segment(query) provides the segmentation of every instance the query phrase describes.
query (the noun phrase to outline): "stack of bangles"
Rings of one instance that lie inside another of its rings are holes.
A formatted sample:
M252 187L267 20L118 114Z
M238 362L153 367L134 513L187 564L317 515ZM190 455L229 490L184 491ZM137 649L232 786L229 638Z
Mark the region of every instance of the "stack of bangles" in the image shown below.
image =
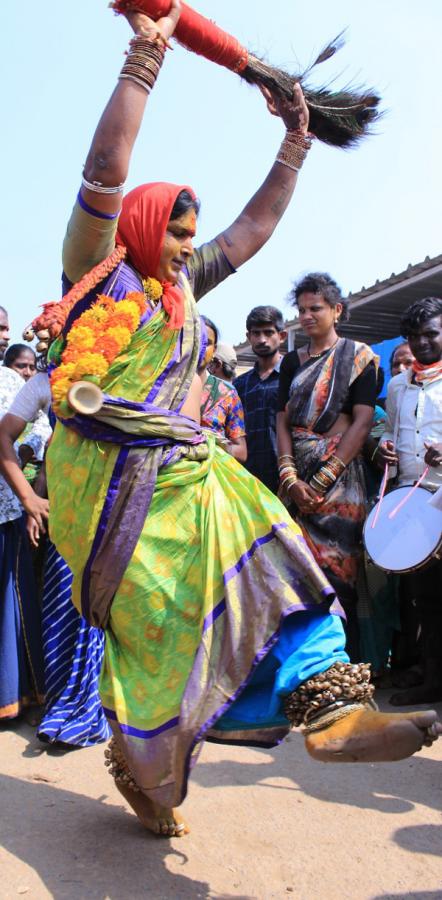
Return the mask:
M126 59L118 79L128 79L136 83L149 93L153 88L164 58L165 50L165 42L159 32L152 32L152 36L145 34L136 35L130 42L129 49Z
M275 160L297 172L299 172L308 153L312 145L314 135L298 130L287 130Z
M314 490L322 496L328 491L340 476L347 466L340 458L335 455L331 455L329 458L313 476L309 483Z
M295 464L295 461L293 456L289 454L283 454L278 457L278 464L280 480L279 493L281 497L287 496L290 489L298 480L298 476Z

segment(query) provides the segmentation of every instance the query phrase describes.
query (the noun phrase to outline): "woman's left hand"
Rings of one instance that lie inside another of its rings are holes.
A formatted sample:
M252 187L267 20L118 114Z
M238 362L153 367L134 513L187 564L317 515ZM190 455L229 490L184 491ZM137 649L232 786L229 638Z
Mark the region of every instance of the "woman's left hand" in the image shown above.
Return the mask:
M297 130L307 133L309 122L309 111L300 84L295 81L294 86L292 99L290 100L285 97L279 97L272 93L266 86L260 85L259 87L266 101L268 110L272 115L279 116L283 121L288 130Z

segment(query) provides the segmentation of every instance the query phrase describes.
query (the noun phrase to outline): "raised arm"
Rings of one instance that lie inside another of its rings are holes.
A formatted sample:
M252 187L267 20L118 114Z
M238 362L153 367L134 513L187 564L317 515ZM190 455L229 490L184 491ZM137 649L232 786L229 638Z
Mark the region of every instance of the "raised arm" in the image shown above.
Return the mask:
M86 202L96 210L110 214L118 212L121 206L121 191L127 176L131 154L141 123L149 91L148 85L135 82L131 77L121 77L99 121L87 158L84 171L84 178L87 182L108 188L121 188L118 192L111 194L102 193L82 187L82 194ZM171 0L169 15L155 22L143 14L137 12L127 11L126 16L135 34L156 39L158 51L159 65L155 67L155 60L152 60L152 72L160 66L164 48L174 31L181 12L180 0ZM127 56L126 65L131 62Z
M273 114L281 117L287 129L287 134L277 158L264 182L234 222L216 238L233 267L237 268L258 252L271 236L287 207L293 194L297 182L298 172L310 143L308 132L309 113L299 84L294 84L293 102L273 97L266 89L261 90L266 98L269 111Z

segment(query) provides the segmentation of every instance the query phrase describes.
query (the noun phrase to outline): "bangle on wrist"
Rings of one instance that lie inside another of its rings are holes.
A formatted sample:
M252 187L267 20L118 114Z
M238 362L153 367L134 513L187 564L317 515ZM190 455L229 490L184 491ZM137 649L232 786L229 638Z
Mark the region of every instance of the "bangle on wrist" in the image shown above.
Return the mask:
M281 479L285 475L297 475L296 469L292 466L286 466L279 470L279 476Z
M294 477L296 479L298 478L298 474L295 468L291 467L283 470L280 470L280 481L282 482L288 478Z
M289 496L290 489L297 484L298 478L293 478L281 483L280 488L281 496L285 497Z
M333 454L327 459L316 473L312 477L309 483L314 490L323 495L328 491L337 480L346 468L346 465L340 458Z
M143 35L137 35L131 40L124 64L119 75L119 79L127 79L132 81L139 85L149 94L154 85L163 61L165 52L165 45L164 40L160 40L159 33L155 36Z
M312 145L312 135L298 130L287 130L276 157L276 161L297 172L299 172Z
M283 464L287 465L288 464L295 466L295 460L292 454L282 454L278 456L278 466L281 466Z

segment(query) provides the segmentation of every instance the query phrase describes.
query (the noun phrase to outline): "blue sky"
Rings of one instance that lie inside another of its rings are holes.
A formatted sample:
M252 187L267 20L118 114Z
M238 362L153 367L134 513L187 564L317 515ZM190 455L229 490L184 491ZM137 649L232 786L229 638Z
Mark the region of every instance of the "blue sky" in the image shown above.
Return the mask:
M417 4L412 0L376 0L363 4L348 0L283 0L197 0L197 9L237 36L248 48L293 71L304 68L324 44L347 26L347 45L334 59L317 70L320 81L341 73L342 83L354 78L380 90L386 114L375 135L354 151L344 152L316 144L304 166L292 204L275 235L260 254L201 303L201 310L219 323L224 341L242 341L247 310L259 303L272 303L292 315L284 300L294 278L309 270L329 270L346 291L359 289L440 251L441 145L442 127L440 113L442 3L438 0ZM4 293L0 302L8 307L15 340L44 301L59 298L61 242L93 131L118 75L129 36L127 22L114 16L103 0L48 0L41 4L25 0L2 8L2 41L0 71L3 89L3 124L0 154L3 193L4 225L0 246ZM198 243L211 238L230 223L266 175L284 133L282 123L269 116L259 92L241 82L238 77L177 47L167 58L149 103L132 162L127 188L148 180L168 180L192 184L202 201Z

